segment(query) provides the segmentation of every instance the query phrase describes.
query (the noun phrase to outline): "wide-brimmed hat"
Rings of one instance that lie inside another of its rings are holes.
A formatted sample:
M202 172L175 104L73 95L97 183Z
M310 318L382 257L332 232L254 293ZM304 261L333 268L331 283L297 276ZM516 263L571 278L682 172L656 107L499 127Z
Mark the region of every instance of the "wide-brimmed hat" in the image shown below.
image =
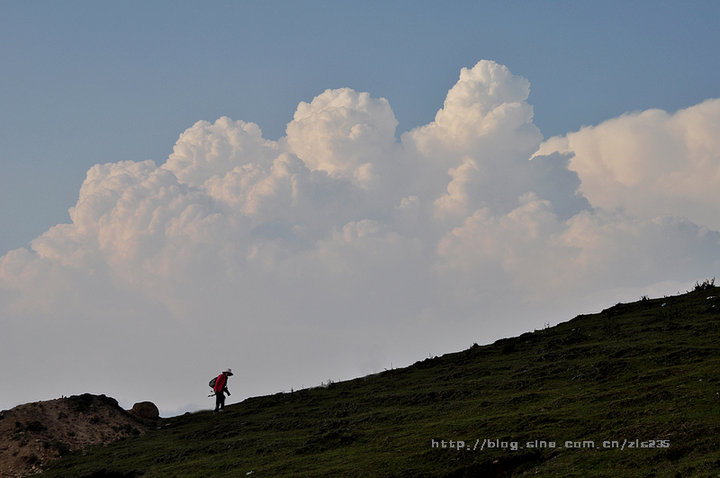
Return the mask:
M233 374L231 369L229 368L222 372L225 374L232 376Z

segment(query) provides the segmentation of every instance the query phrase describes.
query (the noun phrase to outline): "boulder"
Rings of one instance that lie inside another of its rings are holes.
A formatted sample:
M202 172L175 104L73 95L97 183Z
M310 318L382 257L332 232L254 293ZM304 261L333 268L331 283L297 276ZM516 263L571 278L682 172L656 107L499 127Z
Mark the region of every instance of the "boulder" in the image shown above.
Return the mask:
M153 402L147 401L135 403L129 411L130 414L142 420L157 420L159 417L159 411L156 405Z

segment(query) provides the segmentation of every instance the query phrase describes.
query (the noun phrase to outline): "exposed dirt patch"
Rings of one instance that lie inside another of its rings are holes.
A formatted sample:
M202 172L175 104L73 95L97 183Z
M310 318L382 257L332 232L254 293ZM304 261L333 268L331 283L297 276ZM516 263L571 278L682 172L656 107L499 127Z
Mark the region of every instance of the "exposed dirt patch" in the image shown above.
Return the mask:
M0 478L19 478L39 472L43 465L66 454L79 450L91 445L104 444L126 437L140 435L146 431L146 425L137 420L120 407L115 399L101 395L84 394L54 400L24 404L9 410L0 412Z

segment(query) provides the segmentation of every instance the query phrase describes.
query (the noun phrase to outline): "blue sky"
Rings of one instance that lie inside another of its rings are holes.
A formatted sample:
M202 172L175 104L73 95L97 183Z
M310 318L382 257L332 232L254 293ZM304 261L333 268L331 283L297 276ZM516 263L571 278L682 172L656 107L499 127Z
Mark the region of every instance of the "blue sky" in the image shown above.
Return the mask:
M720 64L717 2L421 2L415 1L307 2L7 2L0 4L0 382L18 385L0 396L0 407L76 393L105 393L127 407L140 400L156 401L164 415L206 407L204 382L230 366L241 389L234 399L354 377L526 332L624 301L679 292L720 271Z
M494 59L532 82L530 102L535 108L535 122L546 138L634 110L660 108L672 111L717 95L720 82L720 35L715 25L720 12L717 2L365 2L80 2L5 2L0 3L0 105L0 196L0 252L23 246L54 223L67 222L67 208L73 205L87 169L95 163L149 159L162 163L180 132L200 119L213 120L222 115L257 123L269 139L281 137L299 101L307 101L327 88L349 87L389 99L398 120L398 133L432 120L461 67L474 65L480 59Z

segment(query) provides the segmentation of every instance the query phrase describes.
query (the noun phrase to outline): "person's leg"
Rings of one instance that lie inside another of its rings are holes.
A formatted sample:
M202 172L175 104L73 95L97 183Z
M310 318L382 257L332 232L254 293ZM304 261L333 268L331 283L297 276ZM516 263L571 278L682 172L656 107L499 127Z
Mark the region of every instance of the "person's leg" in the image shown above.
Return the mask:
M216 399L215 411L216 413L219 409L222 404L224 407L224 393L220 392L215 392L216 398Z
M224 392L220 392L219 396L220 398L220 409L224 411L225 399L226 398Z

